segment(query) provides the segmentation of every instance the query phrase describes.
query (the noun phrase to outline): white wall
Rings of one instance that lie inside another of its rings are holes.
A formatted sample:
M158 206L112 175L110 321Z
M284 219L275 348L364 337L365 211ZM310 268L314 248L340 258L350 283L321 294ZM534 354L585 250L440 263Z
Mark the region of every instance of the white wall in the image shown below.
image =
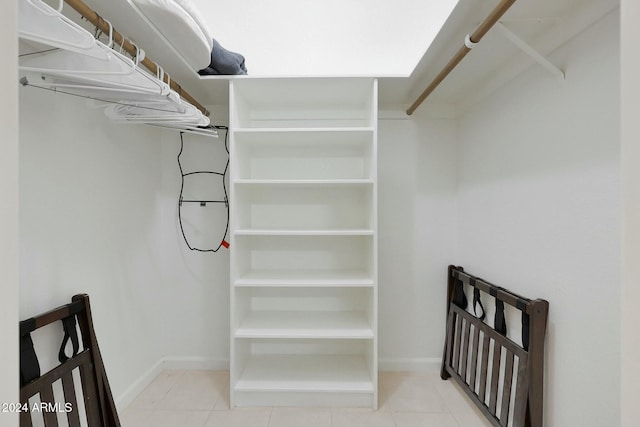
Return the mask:
M637 24L640 14L640 3L633 0L623 0L621 7L621 52L622 74L621 89L622 105L621 110L622 124L621 147L622 175L622 260L621 325L621 387L622 426L629 427L635 426L640 418L640 364L640 348L637 337L637 328L640 321L640 312L637 308L637 302L640 298L640 265L638 261L640 253L640 170L638 166L640 159L640 122L637 117L640 110L640 83L637 77L640 73L640 60L637 54L637 41L640 37L640 29Z
M20 244L20 318L26 318L65 303L76 293L88 293L91 299L95 327L114 396L118 396L158 360L164 338L159 332L164 308L156 290L162 282L161 236L163 232L161 194L161 151L156 139L162 134L154 129L110 124L100 109L88 109L84 100L31 87L20 88ZM43 344L40 356L43 372L56 362L57 352L51 353L47 347L60 345L59 324L33 336Z
M444 331L446 285L446 266L454 261L455 207L456 175L455 170L455 121L451 119L424 118L417 114L411 119L379 120L378 163L379 195L379 347L380 369L385 370L437 370L441 359Z
M180 174L176 158L180 147L178 133L145 126L112 124L99 109L87 108L86 100L30 87L20 88L20 244L20 318L26 318L67 302L76 293L88 293L91 297L95 326L114 396L119 404L126 404L160 367L186 367L225 368L228 363L228 251L223 248L217 254L190 252L184 242L177 223L177 203L180 187ZM208 246L220 243L227 220L223 205L185 205L183 212L185 229L193 244ZM224 170L226 158L222 131L220 140L186 135L183 163L186 172L195 169ZM59 324L34 335L44 371L56 364ZM185 197L223 198L220 182L195 179L185 185ZM215 118L215 124L225 124L224 111Z
M163 306L171 309L164 316L163 333L172 338L166 341L162 356L171 361L172 366L199 367L213 369L229 369L229 251L222 246L217 253L202 253L189 250L178 227L177 202L180 189L180 174L177 162L179 150L179 138L177 133L169 133L162 141L162 183L165 222L163 263L164 267L162 296ZM182 213L184 229L191 246L204 249L217 248L224 235L227 218L225 205L219 204L207 204L206 208L195 204L183 204ZM184 134L184 148L181 157L183 172L204 171L223 172L228 157L224 145L225 132L221 129L218 140L189 134ZM224 200L221 177L213 175L197 175L185 179L183 199L212 200ZM211 107L213 124L226 126L228 122L228 113L226 108Z
M193 0L209 23L211 33L225 48L242 53L245 57L249 74L259 76L309 75L313 76L334 75L409 75L437 33L458 0L441 0L437 1L405 0L398 1L372 0L345 1L339 0L320 1L278 0L273 1Z
M619 325L620 285L619 45L618 11L615 11L554 53L550 59L566 70L567 80L559 81L536 66L506 85L487 100L464 115L459 122L458 183L458 262L471 272L526 296L546 299L551 303L547 338L545 426L615 426L620 421L620 329Z
M16 1L11 0L3 2L3 12L0 18L0 39L4 41L0 45L0 57L4 58L4 63L0 71L0 85L3 95L3 100L0 104L0 137L2 152L0 156L0 226L0 291L3 295L0 299L0 339L2 343L0 354L0 402L18 402L19 371L18 350L18 311L17 307L19 271L18 266L18 246L19 242L18 231L19 214L18 199L18 121L17 106L18 102L17 77L17 43L11 41L16 39ZM18 426L18 418L16 413L0 413L0 427Z

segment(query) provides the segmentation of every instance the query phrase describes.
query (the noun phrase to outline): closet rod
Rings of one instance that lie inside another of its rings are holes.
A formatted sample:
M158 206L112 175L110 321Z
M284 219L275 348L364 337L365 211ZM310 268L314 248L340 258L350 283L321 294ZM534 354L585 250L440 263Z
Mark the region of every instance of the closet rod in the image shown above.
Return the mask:
M410 116L450 73L482 38L499 20L510 7L514 4L516 0L502 0L479 26L471 36L467 35L463 46L459 49L455 55L407 110L406 114Z
M109 24L96 12L88 6L81 0L63 0L83 17L92 24L96 26L102 32L108 34L110 29ZM210 112L203 106L199 103L175 81L168 77L162 79L184 99L200 110L205 116L209 116ZM123 48L130 55L135 56L137 51L136 46L127 40L124 36L113 28L113 39L115 43ZM153 74L158 75L158 67L156 63L146 57L140 62Z

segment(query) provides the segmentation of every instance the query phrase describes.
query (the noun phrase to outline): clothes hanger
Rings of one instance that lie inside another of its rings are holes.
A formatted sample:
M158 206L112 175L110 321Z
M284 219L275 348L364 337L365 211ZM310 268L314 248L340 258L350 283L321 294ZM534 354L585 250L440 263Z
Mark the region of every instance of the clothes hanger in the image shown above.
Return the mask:
M128 104L118 104L110 105L105 108L105 113L112 121L122 123L143 123L147 124L156 123L161 123L167 126L171 126L181 127L186 125L197 126L208 126L210 123L209 118L203 115L200 110L188 103L182 101L178 104L160 104L153 102L139 102Z
M134 62L126 58L131 64L121 71L105 71L56 68L48 68L45 61L40 61L38 66L34 66L34 61L29 61L28 65L20 64L20 69L24 72L29 82L36 85L54 89L58 88L68 90L74 89L80 91L84 90L102 93L102 96L107 96L111 99L115 96L122 96L122 94L128 93L127 99L135 99L140 97L139 95L150 95L162 98L171 96L171 90L169 86L157 78L138 67L139 62L145 53L139 49ZM114 51L114 55L123 56ZM109 92L114 92L110 96Z
M54 9L38 0L24 0L29 6L22 9L40 11L43 28L49 28L54 35L55 29L61 25L67 26L74 30L68 43L59 44L59 49L45 52L20 58L19 68L23 71L30 71L39 72L51 76L58 76L66 79L63 87L69 89L73 79L79 83L78 88L90 86L100 86L129 89L133 92L169 95L169 87L149 74L142 71L138 66L144 57L144 51L134 44L136 48L135 62L124 55L113 49L113 26L108 20L103 21L109 25L109 40L107 45L96 39L90 33L69 20ZM37 38L31 37L46 43L51 35L48 30L43 30ZM82 49L69 48L73 45L73 36L82 41ZM91 41L91 47L86 40L88 36ZM57 79L49 79L50 83Z
M180 126L174 126L161 124L157 124L151 123L150 126L178 131L205 136L213 138L220 138L217 130L213 128L209 127Z
M19 40L35 44L37 49L39 44L55 48L44 51L38 51L20 57L19 69L24 73L20 83L84 97L106 103L113 103L104 110L112 120L130 123L146 123L178 129L196 129L200 126L207 127L210 123L210 119L194 106L181 100L180 95L170 88L170 76L158 65L155 77L138 67L144 56L144 51L136 46L136 55L132 60L113 48L113 27L109 21L103 20L109 25L109 41L106 45L89 32L61 14L63 0L59 0L59 6L57 10L39 0L20 0L19 5ZM163 82L166 73L168 82Z
M179 123L192 123L196 125L206 125L202 119L204 116L194 107L189 104L184 104L180 106L173 111L169 110L166 105L160 104L153 102L140 102L133 104L116 104L110 105L105 109L105 113L111 119L115 121L140 122L148 122L157 121Z
M93 35L45 3L40 0L20 0L18 4L18 34L19 38L51 47L55 47L88 55L102 55L102 53L93 51L95 40Z
M92 105L95 107L103 106L115 102L135 105L135 103L145 101L154 101L159 105L176 103L175 98L179 96L175 92L168 95L162 95L157 92L152 93L139 91L139 88L121 87L98 85L80 82L77 78L72 79L32 72L27 72L22 75L21 82L23 86L31 86L85 98L103 103L102 105Z
M157 66L156 79L164 84L164 79L166 74L167 80L166 86L170 89L168 95L161 98L157 97L141 99L128 103L108 106L109 112L106 114L113 120L123 120L129 122L146 122L159 120L165 122L173 121L184 122L202 123L201 117L205 117L199 110L189 103L182 101L178 93L170 88L171 77L161 66Z
M27 71L38 71L46 73L61 73L65 75L128 75L134 72L140 60L140 50L137 51L136 62L119 53L113 49L113 27L109 21L103 20L109 27L109 39L106 45L92 36L92 47L81 51L62 48L20 58L19 69ZM144 51L141 56L144 57Z

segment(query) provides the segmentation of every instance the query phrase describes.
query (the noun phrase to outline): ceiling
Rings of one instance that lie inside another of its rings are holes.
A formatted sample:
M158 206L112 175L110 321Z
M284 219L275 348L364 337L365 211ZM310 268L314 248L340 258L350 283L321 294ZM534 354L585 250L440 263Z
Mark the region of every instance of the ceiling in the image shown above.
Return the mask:
M447 104L463 109L473 104L529 67L536 64L533 58L526 54L506 37L499 26L495 26L472 50L427 99L424 104L438 105ZM555 50L610 12L618 7L619 0L518 0L501 18L500 23L529 46L546 58ZM465 36L472 33L489 14L498 2L497 0L461 0L440 32L408 79L380 79L380 104L389 107L410 105L431 82L464 43ZM549 73L550 78L557 78L553 74ZM561 69L563 64L554 64Z
M247 65L252 76L340 76L350 75L405 76L409 75L456 5L458 0L282 0L189 0L198 8L213 36L224 46L233 51L242 53L247 59Z
M428 106L451 106L459 110L473 104L535 63L531 57L525 54L503 35L500 28L494 27L432 94L421 108ZM601 18L618 7L620 0L518 0L501 19L501 23L539 53L546 56ZM497 4L499 0L460 0L439 33L424 54L411 75L407 77L380 77L379 103L382 109L406 109L463 44L465 35L472 33ZM159 39L147 25L132 12L127 0L84 0L88 5L114 24L115 28L125 34L145 49L147 56L158 63L200 103L206 105L227 105L229 76L209 76L202 79L180 61L163 40ZM393 61L393 51L388 49L386 61Z

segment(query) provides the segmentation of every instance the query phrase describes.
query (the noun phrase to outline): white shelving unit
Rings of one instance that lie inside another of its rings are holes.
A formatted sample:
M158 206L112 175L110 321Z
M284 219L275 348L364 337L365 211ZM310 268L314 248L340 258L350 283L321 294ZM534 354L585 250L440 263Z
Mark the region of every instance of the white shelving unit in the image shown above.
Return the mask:
M231 356L230 394L231 406L354 406L377 407L377 212L376 206L377 80L369 78L245 78L232 80L230 86L231 212Z

